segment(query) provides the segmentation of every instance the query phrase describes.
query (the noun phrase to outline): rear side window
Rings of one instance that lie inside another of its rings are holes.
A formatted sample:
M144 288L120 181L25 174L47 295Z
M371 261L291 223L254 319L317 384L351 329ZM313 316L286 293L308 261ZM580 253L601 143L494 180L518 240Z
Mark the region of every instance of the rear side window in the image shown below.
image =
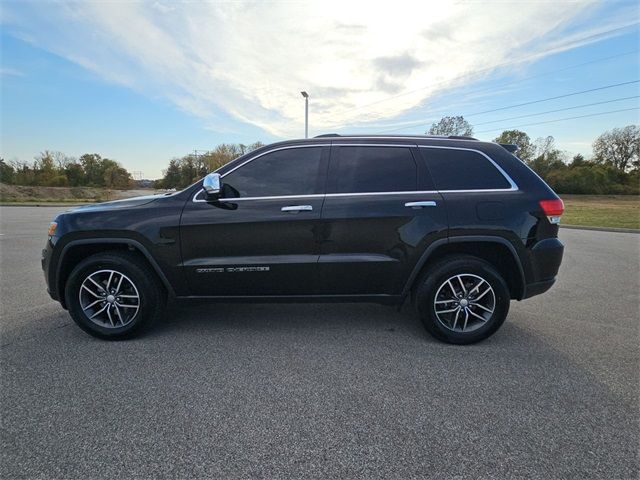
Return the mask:
M479 153L474 151L436 148L420 148L425 158L437 189L442 190L472 190L495 189L508 189L511 185L493 163Z
M222 194L226 198L259 197L299 195L305 195L319 193L321 188L320 184L324 176L322 172L322 155L323 147L304 147L279 150L266 154L244 165L224 176L222 180L223 186Z
M410 149L405 147L348 146L333 146L332 151L332 189L334 193L394 192L413 191L417 190L417 168Z

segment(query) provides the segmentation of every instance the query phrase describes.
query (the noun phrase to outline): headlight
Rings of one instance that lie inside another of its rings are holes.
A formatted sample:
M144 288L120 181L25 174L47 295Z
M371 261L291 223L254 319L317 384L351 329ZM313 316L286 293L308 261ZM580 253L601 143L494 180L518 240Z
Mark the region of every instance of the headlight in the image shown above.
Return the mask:
M57 222L51 222L48 229L48 236L50 237L54 236L58 225Z

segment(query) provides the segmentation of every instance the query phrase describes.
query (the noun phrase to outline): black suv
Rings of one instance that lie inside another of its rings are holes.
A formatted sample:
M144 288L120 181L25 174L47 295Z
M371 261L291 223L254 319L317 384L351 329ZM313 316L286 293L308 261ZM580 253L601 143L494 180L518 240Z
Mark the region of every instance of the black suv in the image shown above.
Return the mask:
M429 332L443 341L462 344L476 342L493 334L505 320L511 299L521 300L547 291L554 283L564 250L557 236L563 204L556 194L513 153L515 147L461 137L324 135L313 139L281 142L261 148L232 161L181 192L85 206L60 214L51 225L42 263L51 298L58 300L83 330L102 339L120 339L140 333L161 316L167 298L271 302L364 301L398 305L411 298Z

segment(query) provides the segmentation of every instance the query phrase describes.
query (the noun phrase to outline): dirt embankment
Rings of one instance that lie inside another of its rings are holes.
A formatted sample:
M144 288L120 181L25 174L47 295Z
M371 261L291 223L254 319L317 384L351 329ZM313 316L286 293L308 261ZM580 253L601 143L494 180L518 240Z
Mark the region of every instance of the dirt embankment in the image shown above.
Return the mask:
M162 192L152 189L120 190L111 190L99 188L85 187L52 187L8 185L0 183L0 202L7 203L36 203L40 202L45 203L76 203L99 202L152 194Z

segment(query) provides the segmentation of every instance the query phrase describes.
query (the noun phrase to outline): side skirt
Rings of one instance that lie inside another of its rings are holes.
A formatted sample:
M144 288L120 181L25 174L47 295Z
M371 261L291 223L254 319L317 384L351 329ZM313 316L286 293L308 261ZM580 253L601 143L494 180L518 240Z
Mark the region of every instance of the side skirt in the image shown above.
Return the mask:
M373 295L318 295L300 296L296 295L286 296L184 296L174 297L177 302L198 302L237 303L374 303L388 305L398 305L404 302L406 296L398 295L392 295L377 294Z

